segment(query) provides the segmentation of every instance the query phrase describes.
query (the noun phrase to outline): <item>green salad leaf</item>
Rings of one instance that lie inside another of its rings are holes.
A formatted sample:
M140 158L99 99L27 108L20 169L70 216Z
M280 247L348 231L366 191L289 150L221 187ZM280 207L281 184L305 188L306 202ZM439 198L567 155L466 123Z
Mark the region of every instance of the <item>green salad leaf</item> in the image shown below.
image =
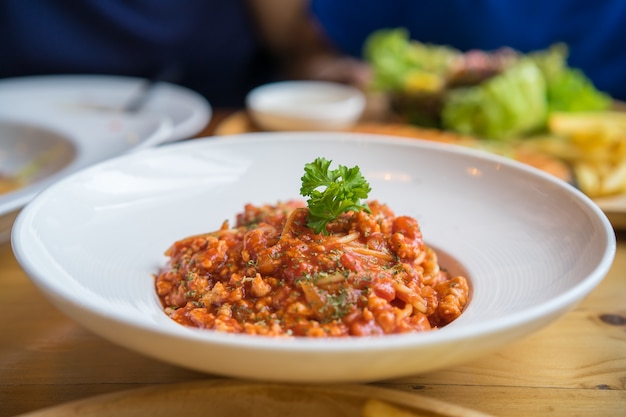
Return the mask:
M609 95L597 90L593 84L580 69L567 68L557 77L548 83L548 98L549 110L552 112L571 112L604 111L610 109L612 105L612 99Z
M541 70L546 81L548 109L549 112L570 112L601 111L608 110L612 105L612 97L598 90L587 76L580 69L569 67L567 63L568 51L567 44L557 43L544 50L538 51L528 54L529 58L535 62Z
M526 134L543 126L547 117L546 84L541 71L530 59L520 61L500 74L476 86L454 89L449 91L442 110L442 123L444 128L468 135L489 139L503 139Z
M411 39L406 29L381 29L369 35L364 48L364 59L371 65L373 76L371 89L388 93L393 110L410 122L418 125L450 130L483 138L504 140L547 129L546 121L551 113L560 112L606 111L613 106L612 97L596 88L591 80L579 69L570 67L567 62L569 51L565 43L556 43L545 49L524 54L509 49L512 53L502 54L503 50L462 52L451 47L426 44ZM472 75L467 82L457 82L459 76Z
M320 157L309 163L305 164L305 172L301 179L302 183L300 191L301 196L309 197L307 201L309 212L307 225L317 233L327 234L326 225L337 218L344 212L365 210L369 213L369 208L366 203L362 203L360 199L366 199L371 189L369 184L362 175L358 166L349 168L340 164L336 170L330 170L331 161Z
M367 39L364 45L363 54L366 61L372 66L374 76L371 87L376 90L389 91L401 91L410 90L414 88L432 90L442 87L451 65L460 54L458 50L449 47L426 44L410 39L408 31L402 28L384 29L373 32Z

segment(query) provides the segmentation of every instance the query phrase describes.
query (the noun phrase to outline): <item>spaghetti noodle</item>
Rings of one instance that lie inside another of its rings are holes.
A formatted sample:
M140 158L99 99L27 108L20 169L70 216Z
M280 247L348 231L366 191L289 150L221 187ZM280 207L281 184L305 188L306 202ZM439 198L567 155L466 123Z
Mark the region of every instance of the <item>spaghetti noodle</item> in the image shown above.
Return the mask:
M188 237L174 243L165 253L170 258L165 268L156 275L156 290L166 313L174 320L183 325L228 332L273 336L337 337L393 334L426 331L444 326L460 316L468 301L470 287L464 276L452 276L439 266L436 252L424 243L418 222L409 216L396 216L389 207L376 201L368 202L370 211L348 211L327 225L328 235L316 234L306 223L308 209L303 202L294 200L270 205L255 206L249 203L237 216L234 228L226 220L216 232Z

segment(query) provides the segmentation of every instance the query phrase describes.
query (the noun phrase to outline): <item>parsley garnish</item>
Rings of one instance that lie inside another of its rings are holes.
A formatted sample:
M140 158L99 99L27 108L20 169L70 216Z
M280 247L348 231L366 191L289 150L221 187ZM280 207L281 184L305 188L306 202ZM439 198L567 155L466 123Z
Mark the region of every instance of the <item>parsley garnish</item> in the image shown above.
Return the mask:
M366 203L361 203L360 199L366 199L371 189L369 184L362 175L358 166L351 168L340 165L336 170L328 170L332 161L320 157L309 163L305 164L305 172L301 179L302 183L300 194L309 198L307 202L309 210L307 225L317 233L327 234L326 225L337 218L344 212L365 210L369 213L369 208Z

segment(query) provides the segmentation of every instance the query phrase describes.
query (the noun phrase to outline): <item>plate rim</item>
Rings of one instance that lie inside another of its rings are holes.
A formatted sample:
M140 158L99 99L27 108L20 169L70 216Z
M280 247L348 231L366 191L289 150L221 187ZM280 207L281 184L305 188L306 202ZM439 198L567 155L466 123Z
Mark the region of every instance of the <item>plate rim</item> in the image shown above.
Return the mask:
M327 385L308 383L289 384L285 383L215 378L145 386L107 393L70 401L17 415L16 417L49 417L73 415L73 410L87 417L109 416L112 412L119 413L125 409L136 410L131 404L135 396L138 402L146 397L155 398L159 405L166 403L166 399L183 391L193 391L191 397L195 399L208 391L219 391L209 393L215 395L222 391L229 390L251 392L255 391L262 395L267 391L284 393L288 391L295 395L323 395L337 397L338 401L358 400L364 403L369 399L374 399L405 408L412 412L421 411L434 412L443 417L496 417L491 414L459 405L455 403L429 397L423 394L410 392L395 388L391 388L373 384L344 383ZM97 412L85 415L83 412L103 407L102 414ZM188 395L185 403L189 402Z
M213 116L213 108L207 98L189 87L165 81L159 81L157 88L161 88L185 98L189 103L193 105L194 111L190 118L179 124L173 124L171 135L168 139L163 139L164 143L188 138L200 132L211 120ZM119 84L140 84L148 80L139 76L96 73L92 74L86 73L60 73L58 74L50 74L30 75L0 79L0 98L5 89L11 90L18 87L22 84L37 83L45 84L62 82L67 84L96 83Z

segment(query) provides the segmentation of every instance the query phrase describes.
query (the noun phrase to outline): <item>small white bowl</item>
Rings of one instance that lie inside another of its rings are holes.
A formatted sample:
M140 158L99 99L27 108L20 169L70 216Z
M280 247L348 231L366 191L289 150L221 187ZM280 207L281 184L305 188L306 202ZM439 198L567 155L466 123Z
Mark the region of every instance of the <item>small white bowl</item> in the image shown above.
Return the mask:
M319 81L284 81L264 85L251 90L246 99L246 105L251 118L261 129L278 131L301 130L317 131L330 130L345 130L357 122L364 110L366 101L365 96L359 89L339 83Z

